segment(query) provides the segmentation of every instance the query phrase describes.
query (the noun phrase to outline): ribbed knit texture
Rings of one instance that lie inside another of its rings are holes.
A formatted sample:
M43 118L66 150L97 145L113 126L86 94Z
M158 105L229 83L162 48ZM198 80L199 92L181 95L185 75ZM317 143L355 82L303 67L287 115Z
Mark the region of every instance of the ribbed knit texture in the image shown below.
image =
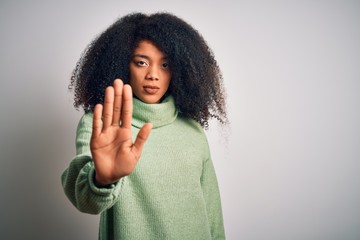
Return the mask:
M85 114L81 119L78 126L76 143L77 154L62 175L62 183L67 196L77 209L83 212L94 214L101 213L99 239L121 239L144 240L152 239L156 240L169 239L189 240L214 239L225 239L220 200L217 182L209 151L207 140L202 128L195 121L178 116L172 96L169 96L161 104L146 104L134 98L133 127L133 138L135 138L141 126L146 122L152 122L154 127L144 147L140 160L132 174L121 179L116 183L106 188L97 188L94 183L94 169L89 146L92 128L92 114Z

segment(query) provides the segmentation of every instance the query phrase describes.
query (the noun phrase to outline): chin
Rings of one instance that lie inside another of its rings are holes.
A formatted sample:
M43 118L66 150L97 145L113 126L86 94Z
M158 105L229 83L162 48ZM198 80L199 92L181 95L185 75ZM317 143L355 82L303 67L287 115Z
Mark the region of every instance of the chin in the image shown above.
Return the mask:
M160 99L158 98L154 98L145 97L141 98L138 98L143 102L144 102L148 104L155 104L160 102Z

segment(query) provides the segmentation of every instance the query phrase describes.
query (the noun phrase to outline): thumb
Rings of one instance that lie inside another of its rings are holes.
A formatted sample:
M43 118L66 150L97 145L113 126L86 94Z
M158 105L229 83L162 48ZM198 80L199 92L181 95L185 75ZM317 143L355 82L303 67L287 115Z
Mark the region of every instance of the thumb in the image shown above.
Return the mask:
M140 157L142 150L143 147L152 129L153 125L151 123L147 123L143 125L143 126L138 133L138 134L133 145L133 146L132 150L135 155L137 158L141 158Z

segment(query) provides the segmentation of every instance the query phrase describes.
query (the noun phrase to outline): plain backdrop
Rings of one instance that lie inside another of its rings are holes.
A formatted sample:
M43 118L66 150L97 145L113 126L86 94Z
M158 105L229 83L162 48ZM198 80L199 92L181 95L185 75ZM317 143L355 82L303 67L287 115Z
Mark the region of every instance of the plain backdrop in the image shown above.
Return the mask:
M226 130L214 123L207 132L220 187L227 239L258 240L360 240L360 39L360 1L323 1L319 0L291 1L202 1L121 0L5 1L0 2L0 187L0 239L97 239L99 216L81 213L73 207L63 193L60 176L75 154L75 130L82 112L73 109L72 94L67 88L72 70L85 47L91 40L119 17L134 11L150 13L164 11L176 14L197 28L211 47L222 70L226 89L230 124Z

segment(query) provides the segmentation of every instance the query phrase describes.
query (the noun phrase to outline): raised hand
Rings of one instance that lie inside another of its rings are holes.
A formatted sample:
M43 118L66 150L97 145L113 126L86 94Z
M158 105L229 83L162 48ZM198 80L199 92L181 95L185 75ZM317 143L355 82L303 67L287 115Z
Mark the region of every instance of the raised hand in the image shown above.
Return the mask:
M141 128L133 144L132 137L131 126L133 106L132 103L132 90L130 85L124 85L120 79L114 80L114 85L106 88L104 105L98 104L94 107L93 122L93 130L90 143L90 147L95 167L95 180L97 185L102 186L110 184L131 173L134 169L140 157L144 143L149 135L152 128L152 124L148 123Z

